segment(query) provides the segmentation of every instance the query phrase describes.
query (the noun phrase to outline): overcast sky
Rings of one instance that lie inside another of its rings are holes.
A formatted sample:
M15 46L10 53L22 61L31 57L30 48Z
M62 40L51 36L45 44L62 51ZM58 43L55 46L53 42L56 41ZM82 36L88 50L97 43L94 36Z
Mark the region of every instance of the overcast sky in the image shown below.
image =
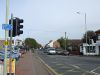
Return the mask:
M14 16L17 17L24 19L24 23L23 24L24 26L23 31L24 29L24 34L19 37L15 37L18 38L25 39L26 37L30 37L34 38L40 43L44 44L48 42L50 40L55 40L61 37L64 37L64 32L66 32L69 39L81 39L85 31L84 18L85 18L84 14L86 13L87 17L87 29L90 30L95 30L93 31L100 29L100 0L10 0L9 17L9 19L12 12ZM5 5L6 0L0 0L0 34L0 38L4 38L4 30L2 30L2 24L6 23L5 22ZM78 10L80 13L81 14L77 14Z

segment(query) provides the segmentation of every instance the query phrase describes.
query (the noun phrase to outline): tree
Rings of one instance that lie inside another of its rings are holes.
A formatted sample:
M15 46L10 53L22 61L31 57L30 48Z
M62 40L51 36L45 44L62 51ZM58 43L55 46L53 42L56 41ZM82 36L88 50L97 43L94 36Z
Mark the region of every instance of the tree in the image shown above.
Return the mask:
M96 41L96 35L94 31L90 30L86 32L83 37L82 40L83 44L84 42L85 44L87 39L87 43L90 44L91 44L91 43L90 39L94 39L92 40ZM87 37L86 38L86 36L87 36Z
M25 46L27 46L29 48L36 48L41 47L39 45L41 44L38 44L36 40L32 38L26 38L25 41Z
M62 36L61 38L57 40L59 42L62 49L65 49L65 40ZM66 39L66 48L68 45L68 39Z

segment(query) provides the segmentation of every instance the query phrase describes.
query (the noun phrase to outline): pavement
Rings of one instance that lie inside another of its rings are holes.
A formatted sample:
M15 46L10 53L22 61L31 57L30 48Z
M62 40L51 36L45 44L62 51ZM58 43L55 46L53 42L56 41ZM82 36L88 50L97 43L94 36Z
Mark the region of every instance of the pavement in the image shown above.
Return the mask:
M17 61L16 66L16 73L14 74L19 75L50 75L50 74L46 69L45 67L44 69L44 65L40 63L40 62L34 54L30 51L28 52L27 53L23 55L23 57L18 60L20 61Z
M86 56L69 56L55 55L48 55L42 52L43 51L39 51L37 52L40 58L53 69L59 74L62 75L100 75L100 58L99 57L95 57L91 56L93 57L89 56L90 57Z

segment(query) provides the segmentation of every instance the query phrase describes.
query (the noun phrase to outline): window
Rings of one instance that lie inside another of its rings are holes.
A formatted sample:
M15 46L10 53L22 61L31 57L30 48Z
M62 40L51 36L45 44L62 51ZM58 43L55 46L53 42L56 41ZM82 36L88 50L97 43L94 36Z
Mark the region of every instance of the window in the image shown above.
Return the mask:
M98 34L98 40L100 40L100 34Z
M85 49L86 47L86 52L89 53L95 53L95 46L86 46Z

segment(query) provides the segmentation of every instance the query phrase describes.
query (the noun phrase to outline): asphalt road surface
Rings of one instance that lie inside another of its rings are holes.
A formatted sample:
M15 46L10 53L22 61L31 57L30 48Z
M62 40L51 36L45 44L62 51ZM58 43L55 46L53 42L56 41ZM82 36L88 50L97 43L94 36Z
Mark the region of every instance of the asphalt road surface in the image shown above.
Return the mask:
M100 57L93 56L95 57L91 56L69 56L55 55L48 55L44 53L42 52L44 51L39 51L37 52L39 56L43 61L44 59L44 62L50 66L52 68L59 74L64 75L100 75Z

